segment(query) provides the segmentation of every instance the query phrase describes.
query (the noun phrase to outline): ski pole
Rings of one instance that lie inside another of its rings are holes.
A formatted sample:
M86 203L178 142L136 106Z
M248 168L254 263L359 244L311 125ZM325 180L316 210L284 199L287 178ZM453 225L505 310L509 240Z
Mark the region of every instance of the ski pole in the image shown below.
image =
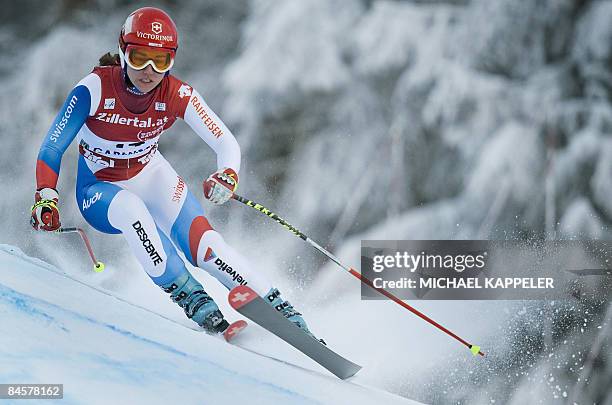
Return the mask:
M104 271L105 267L104 263L96 260L95 256L88 237L83 229L76 227L62 227L54 232L61 233L78 233L83 241L86 247L90 257L94 265L94 271L98 273Z
M393 301L455 339L470 349L471 353L475 356L479 354L484 357L485 353L480 350L480 346L474 345L469 343L451 331L403 301L391 293L381 288L375 287L372 282L354 269L341 263L339 259L279 216L260 204L240 196L234 193L232 198L266 215L277 222L298 237L307 242L334 262L342 268L365 284Z

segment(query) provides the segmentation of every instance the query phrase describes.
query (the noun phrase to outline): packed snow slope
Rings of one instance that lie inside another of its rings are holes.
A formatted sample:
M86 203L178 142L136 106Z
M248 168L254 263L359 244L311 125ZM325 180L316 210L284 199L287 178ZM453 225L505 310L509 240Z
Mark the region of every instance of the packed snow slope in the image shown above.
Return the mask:
M375 404L417 404L406 399L352 382L339 380L315 364L302 361L300 366L262 356L186 327L180 321L148 309L85 283L42 261L28 257L17 248L0 244L0 317L2 326L0 336L0 383L64 383L64 400L49 403L92 404L151 404L166 403L199 404L243 403L258 404ZM242 345L248 347L249 338L261 342L266 332L252 325L242 336ZM277 353L286 360L287 351L280 340L269 340L271 349L278 347Z

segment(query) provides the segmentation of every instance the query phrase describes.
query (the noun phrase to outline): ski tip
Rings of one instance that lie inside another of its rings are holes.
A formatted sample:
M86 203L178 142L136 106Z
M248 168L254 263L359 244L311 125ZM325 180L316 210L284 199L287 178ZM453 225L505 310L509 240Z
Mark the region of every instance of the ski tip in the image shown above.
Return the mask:
M239 320L235 322L234 322L228 326L228 328L224 331L223 336L226 341L229 342L239 334L243 329L247 327L247 322L243 320Z
M346 380L358 373L362 368L361 366L354 364L353 363L353 367L342 374L336 374L336 376L343 380Z
M228 300L233 309L237 310L243 306L249 303L258 297L258 294L248 286L237 286L231 290L228 296Z
M481 347L476 345L471 345L470 350L474 356L478 355L479 354L482 356L484 356L484 353L481 352Z

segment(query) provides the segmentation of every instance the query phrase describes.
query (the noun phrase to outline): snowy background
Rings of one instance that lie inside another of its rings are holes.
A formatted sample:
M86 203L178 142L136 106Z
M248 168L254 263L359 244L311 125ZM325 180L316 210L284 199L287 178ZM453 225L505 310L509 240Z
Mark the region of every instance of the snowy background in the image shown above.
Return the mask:
M151 2L168 10L178 24L181 44L173 73L198 89L237 137L243 152L240 193L271 208L351 265L358 265L360 239L448 239L581 238L612 239L612 1L574 0L454 0L370 1L366 0L234 1ZM204 206L214 226L271 278L333 347L365 367L359 374L372 385L424 403L612 403L611 307L608 301L582 299L551 303L503 302L416 302L412 303L466 339L480 344L489 357L477 358L438 331L388 302L360 302L358 284L278 225L235 203L219 208ZM104 275L93 275L78 238L32 233L28 221L34 186L34 167L39 144L70 88L91 70L101 54L116 49L117 36L125 17L142 3L119 1L24 1L3 3L0 31L0 89L0 134L2 141L0 182L3 186L1 243L13 245L99 287L161 311L173 311L171 303L148 281L120 237L89 231L98 254L108 265ZM212 152L180 121L161 139L161 150L199 197L200 183L215 168ZM64 158L59 185L63 225L83 224L74 199L76 148L73 144Z

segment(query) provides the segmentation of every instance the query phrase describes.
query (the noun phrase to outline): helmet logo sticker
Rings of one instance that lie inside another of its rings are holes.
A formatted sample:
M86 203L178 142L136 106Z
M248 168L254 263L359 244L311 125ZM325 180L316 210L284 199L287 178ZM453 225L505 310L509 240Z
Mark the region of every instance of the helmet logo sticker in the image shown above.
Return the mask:
M158 34L162 32L162 24L159 22L153 22L151 25L151 29L153 33Z

